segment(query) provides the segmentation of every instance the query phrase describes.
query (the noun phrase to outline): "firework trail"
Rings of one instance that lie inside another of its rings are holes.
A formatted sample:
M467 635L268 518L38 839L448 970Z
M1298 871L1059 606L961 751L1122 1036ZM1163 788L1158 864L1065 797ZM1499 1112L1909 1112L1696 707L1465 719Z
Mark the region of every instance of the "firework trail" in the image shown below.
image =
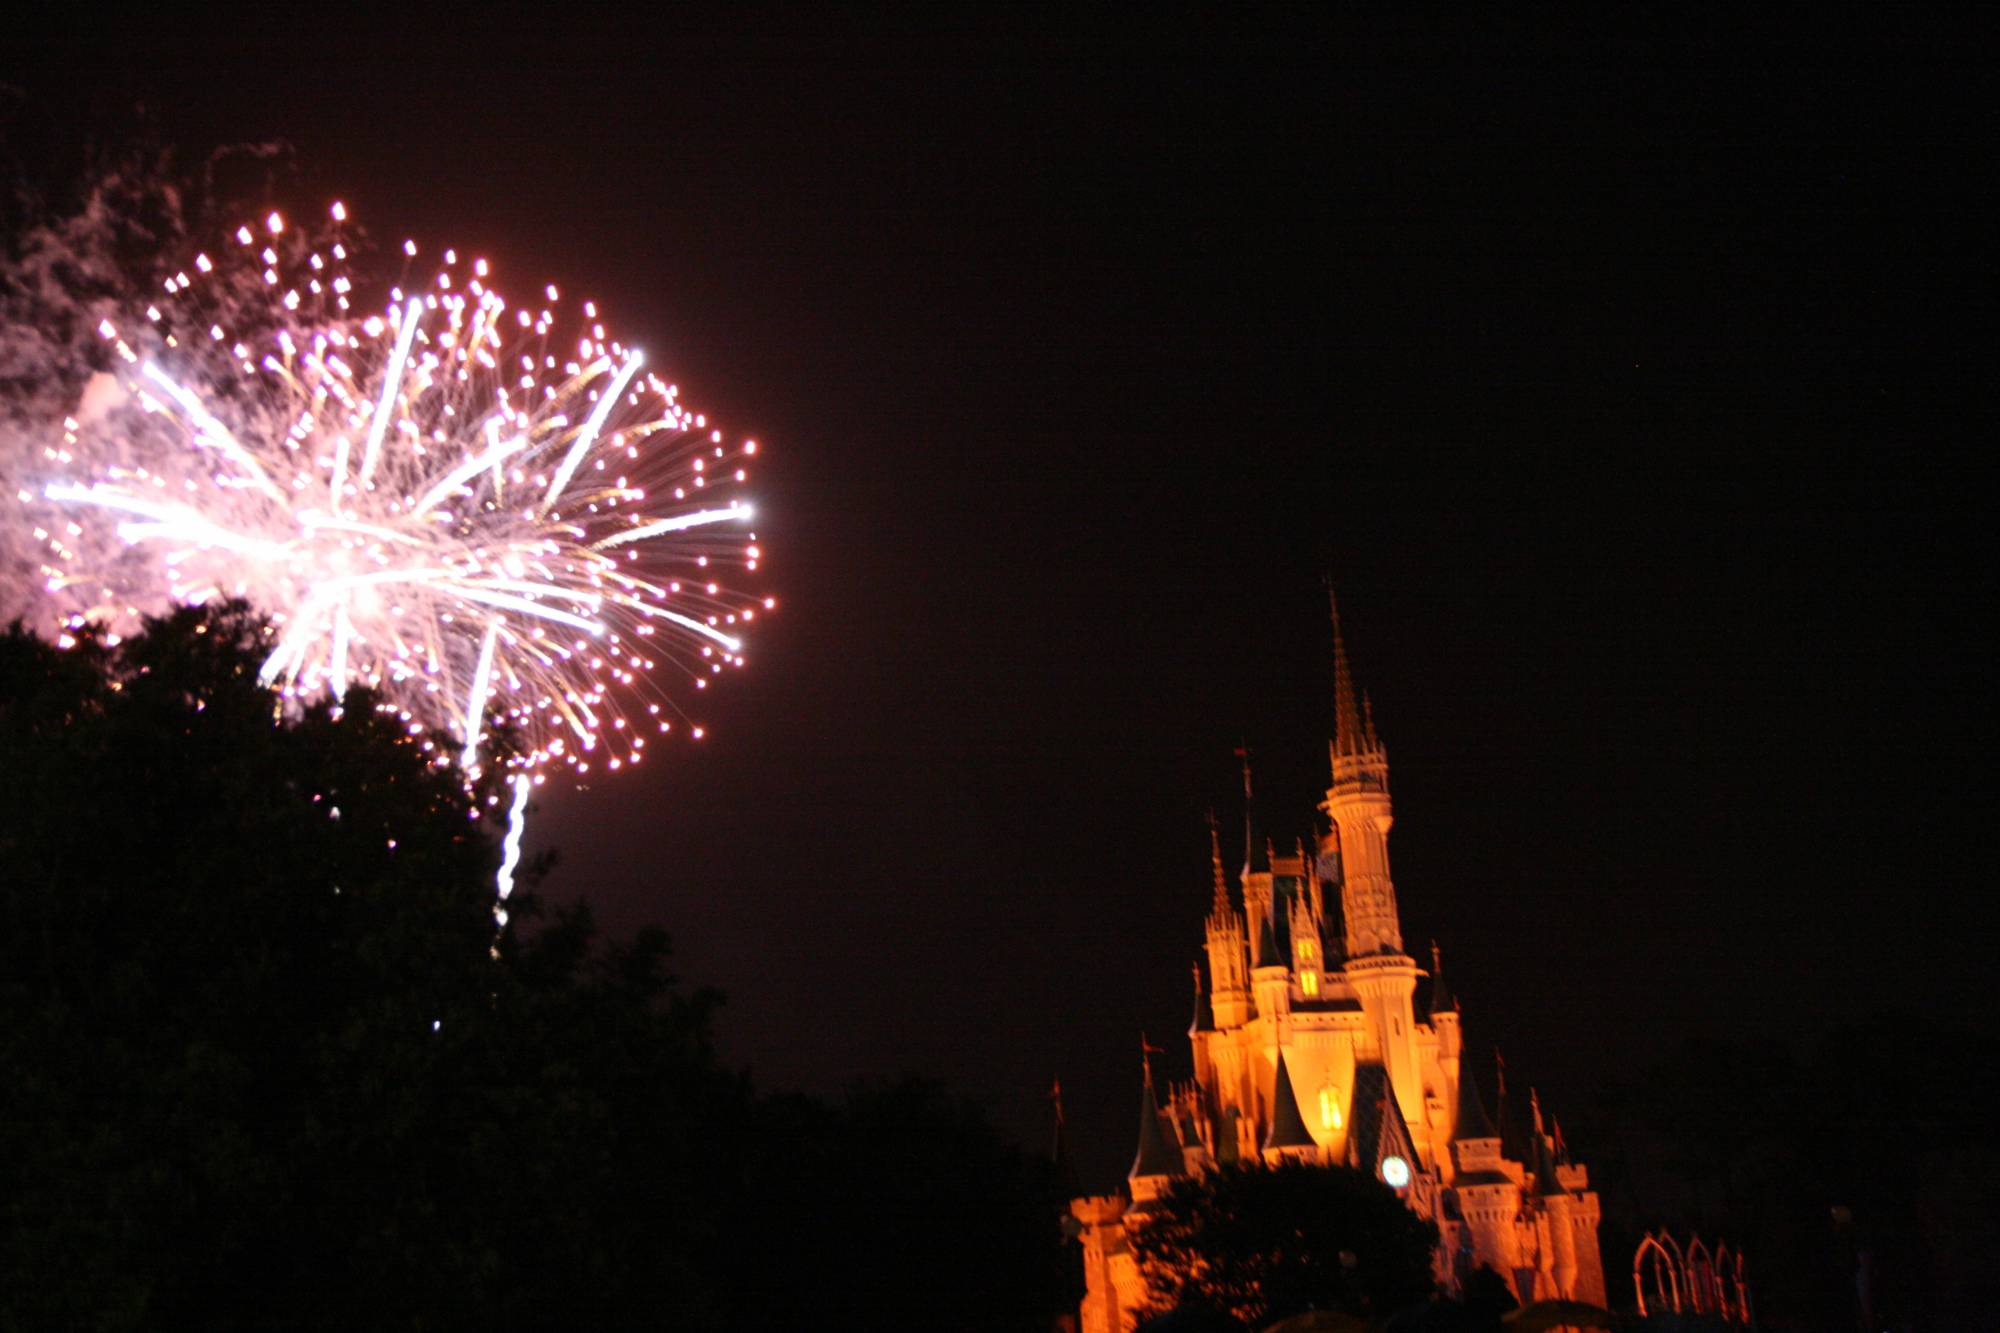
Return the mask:
M304 701L367 685L398 711L440 763L455 758L471 773L489 761L481 741L505 725L516 835L527 783L565 766L581 774L641 762L649 740L675 729L701 737L677 704L676 682L698 689L742 659L742 633L771 603L725 588L722 573L761 561L743 489L755 441L728 443L631 349L609 336L592 302L567 315L555 289L515 307L488 283L488 265L447 250L429 278L362 309L339 204L328 223L303 236L275 213L158 277L142 296L102 279L91 301L71 301L66 315L89 319L100 366L59 413L17 391L0 426L0 503L14 506L0 539L11 604L0 608L59 634L96 620L116 634L172 604L242 596L271 617L275 635L262 674L287 700ZM0 350L0 384L75 383L84 352L18 323L21 305L87 246L47 231L17 254L3 287L13 306Z

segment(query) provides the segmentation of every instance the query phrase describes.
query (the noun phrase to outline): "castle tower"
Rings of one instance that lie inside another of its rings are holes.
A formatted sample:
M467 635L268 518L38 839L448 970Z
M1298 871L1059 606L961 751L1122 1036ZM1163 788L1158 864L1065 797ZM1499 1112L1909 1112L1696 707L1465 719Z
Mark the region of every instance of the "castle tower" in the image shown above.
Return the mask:
M1339 854L1347 953L1351 959L1380 953L1401 954L1403 948L1394 889L1390 874L1387 839L1393 820L1386 753L1375 733L1371 710L1357 709L1355 692L1337 609L1329 593L1333 619L1335 682L1335 734L1330 746L1331 783L1323 807L1334 827L1333 845Z
M1535 1196L1543 1221L1542 1235L1546 1248L1541 1267L1552 1289L1536 1293L1537 1299L1577 1299L1578 1266L1572 1213L1575 1201L1560 1180L1546 1134L1542 1132L1538 1105L1535 1114L1533 1171Z
M1515 1285L1515 1273L1521 1265L1515 1221L1521 1210L1521 1193L1517 1181L1507 1172L1503 1163L1501 1135L1480 1098L1470 1061L1461 1063L1452 1136L1452 1180L1473 1253ZM1525 1304L1533 1293L1515 1293Z
M1419 972L1414 960L1404 954L1386 839L1393 821L1386 753L1375 733L1371 710L1358 708L1337 608L1329 588L1334 639L1336 728L1331 747L1331 782L1323 807L1336 829L1342 878L1341 895L1346 932L1347 977L1367 1014L1398 1101L1418 1141L1418 1151L1428 1153L1430 1138L1417 1055L1413 997Z

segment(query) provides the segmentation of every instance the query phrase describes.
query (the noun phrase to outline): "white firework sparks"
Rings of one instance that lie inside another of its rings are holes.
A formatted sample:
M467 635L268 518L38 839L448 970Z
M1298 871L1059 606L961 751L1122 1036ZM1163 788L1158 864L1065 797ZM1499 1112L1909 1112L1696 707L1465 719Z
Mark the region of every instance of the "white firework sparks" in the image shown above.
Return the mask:
M743 631L771 603L723 588L722 567L758 568L760 557L743 488L755 441L728 444L628 347L609 337L590 302L565 338L557 290L532 307L513 308L488 283L485 261L462 265L453 251L421 290L392 289L380 314L359 315L340 231L302 239L274 213L257 229L242 227L220 261L201 254L151 299L97 327L118 369L92 378L81 405L13 476L23 522L41 546L42 603L68 625L95 618L116 631L171 604L241 596L271 616L276 635L262 675L287 698L302 701L364 685L380 692L440 756L476 769L496 724L520 738L509 765L537 782L552 767L617 769L644 759L648 739L686 725L669 684L676 675L698 687L743 660Z

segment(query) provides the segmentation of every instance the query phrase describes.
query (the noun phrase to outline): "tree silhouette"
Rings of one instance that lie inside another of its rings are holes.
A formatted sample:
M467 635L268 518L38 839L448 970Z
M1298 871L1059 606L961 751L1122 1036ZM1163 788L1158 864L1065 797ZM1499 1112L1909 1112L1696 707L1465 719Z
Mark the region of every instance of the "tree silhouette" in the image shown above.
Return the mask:
M285 717L255 675L268 640L240 605L178 612L119 643L85 632L65 651L14 628L0 643L0 1328L327 1329L759 1328L860 1309L884 1326L1044 1327L1059 1303L1060 1245L1051 1180L964 1104L922 1084L897 1085L832 1108L808 1097L757 1098L711 1047L715 993L683 990L669 973L666 935L653 929L617 946L597 941L587 910L547 913L524 888L506 930L495 934L490 792L435 764L427 738L365 693Z
M1289 1163L1275 1167L1231 1166L1179 1182L1152 1204L1131 1239L1156 1314L1189 1305L1220 1311L1252 1327L1307 1310L1340 1311L1376 1320L1424 1299L1433 1289L1432 1261L1437 1229L1408 1210L1392 1189L1359 1171Z

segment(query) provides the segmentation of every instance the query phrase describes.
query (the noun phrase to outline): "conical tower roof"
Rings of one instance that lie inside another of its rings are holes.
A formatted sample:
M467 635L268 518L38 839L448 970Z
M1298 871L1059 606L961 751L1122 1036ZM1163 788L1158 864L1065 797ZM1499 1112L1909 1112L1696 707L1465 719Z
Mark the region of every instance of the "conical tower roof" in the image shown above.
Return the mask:
M1289 1072L1282 1051L1278 1058L1274 1089L1271 1123L1262 1147L1266 1149L1303 1148L1317 1148L1317 1142L1306 1127L1300 1112Z
M1501 1137L1503 1156L1533 1169L1534 1133L1528 1099L1508 1090L1504 1062L1495 1049L1496 1075L1499 1087L1496 1102L1496 1123Z
M1281 952L1278 937L1273 929L1272 912L1265 915L1261 924L1253 967L1258 968L1284 965L1284 958Z
M1414 1166L1416 1160L1413 1142L1385 1067L1377 1059L1357 1063L1349 1120L1348 1153L1350 1164L1371 1173L1377 1172L1384 1158L1390 1155L1400 1156Z
M1430 1015L1458 1011L1458 1003L1445 978L1441 963L1441 951L1435 940L1431 946L1433 962L1429 1010Z
M1215 1031L1216 1027L1211 1003L1207 992L1202 983L1201 965L1197 960L1193 966L1194 998L1194 1011L1190 1029L1190 1034Z
M1063 1200L1074 1198L1082 1193L1080 1182L1067 1146L1060 1079L1054 1079L1050 1094L1053 1110L1053 1129L1050 1160Z
M1497 1139L1501 1136L1487 1112L1477 1088L1471 1060L1460 1059L1457 1107L1453 1130L1453 1139L1459 1141L1471 1139Z
M1184 1172L1184 1160L1180 1151L1170 1143L1149 1078L1143 1089L1137 1153L1128 1176L1134 1178L1153 1176L1181 1176Z
M1535 1153L1533 1168L1535 1175L1534 1195L1539 1198L1566 1196L1570 1193L1560 1182L1547 1136L1538 1132L1533 1135Z
M1360 754L1367 746L1363 725L1344 641L1336 596L1330 578L1327 586L1333 633L1335 682L1335 731L1333 750L1336 755Z
M1236 751L1243 761L1245 856L1242 874L1261 874L1270 872L1269 850L1265 840L1258 836L1249 750L1246 744Z

